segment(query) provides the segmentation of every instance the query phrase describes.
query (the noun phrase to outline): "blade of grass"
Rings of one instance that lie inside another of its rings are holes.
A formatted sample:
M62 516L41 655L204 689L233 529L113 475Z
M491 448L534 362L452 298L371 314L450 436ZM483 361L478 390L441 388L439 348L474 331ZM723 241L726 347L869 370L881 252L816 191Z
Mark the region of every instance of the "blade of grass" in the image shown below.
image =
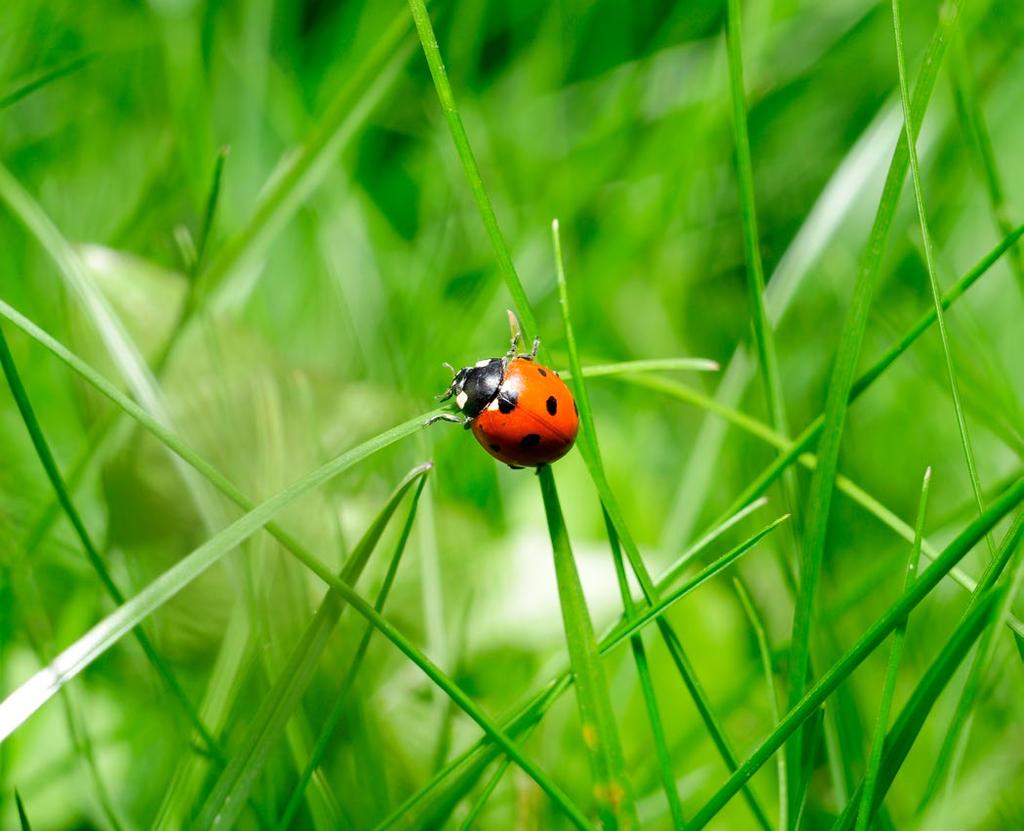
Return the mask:
M19 791L16 788L14 792L16 805L20 826L22 831L31 831L31 826Z
M517 273L485 187L464 126L458 111L433 28L424 0L409 0L409 6L442 110L448 123L455 147L508 291L512 298L526 342L539 331L525 291Z
M861 814L867 813L869 822L880 806L936 701L975 642L985 629L1005 591L1001 587L985 592L956 628L913 692L885 739L885 750L880 766L872 803L860 806ZM846 831L853 827L854 814L860 801L862 788L858 788L843 814L834 822L833 831Z
M584 382L569 309L568 293L557 218L552 223L552 233L560 302L568 350L570 368L575 378L573 382L580 419L579 447L604 509L626 553L627 558L648 603L653 606L658 603L659 595L634 540L627 527L604 471L588 396ZM667 621L659 617L657 623L660 634L714 744L728 769L734 771L737 765L736 757L675 631ZM760 825L767 831L771 828L766 814L749 788L744 788L744 796Z
M681 371L714 372L720 370L717 362L702 358L667 358L629 361L610 364L592 365L583 368L583 377L601 377L613 375L663 371ZM571 370L567 370L560 373L564 381L572 378Z
M603 827L610 829L632 829L639 825L629 782L625 774L622 751L610 696L599 655L597 642L565 526L554 479L550 465L544 465L537 470L550 535L566 640L577 696L582 740L590 762L594 797Z
M761 615L755 607L748 591L741 578L733 577L733 584L738 597L754 633L765 679L770 712L773 724L778 724L780 720L779 707L772 666L771 652L768 641L766 629ZM784 752L776 754L778 789L779 813L778 825L779 831L784 831L788 826L788 810L787 777Z
M989 129L977 93L963 36L958 33L952 41L951 61L954 101L961 126L976 157L977 166L984 180L991 212L999 233L1005 237L1009 235L1013 227ZM1010 264L1019 284L1019 289L1024 293L1024 255L1019 247L1014 246L1010 252Z
M334 704L320 731L309 760L299 778L277 824L278 831L287 831L301 803L305 789L324 756L345 711L345 707L366 654L374 629L367 623L364 630L340 689L333 698ZM412 497L409 509L373 608L381 614L393 584L410 535L422 491L426 482L425 478L420 481Z
M908 621L904 620L894 631L877 719L864 778L863 793L856 818L856 831L867 831L870 820L870 811L865 808L873 804L889 717ZM918 566L931 476L930 466L925 472L920 492L914 540L906 569L903 591L907 590L913 581Z
M96 57L92 55L84 55L75 58L65 63L42 72L31 78L17 83L7 92L0 94L0 111L11 106L41 88L60 79L72 74L90 63Z
M908 162L906 135L899 139L893 155L870 236L859 266L850 305L842 327L838 350L828 387L822 433L818 449L819 463L812 477L808 500L809 508L804 543L801 549L800 578L793 619L788 686L791 710L803 697L808 675L810 639L814 601L824 553L826 533L848 401L887 238L894 217ZM937 29L927 49L915 88L913 101L906 109L913 134L923 118L948 41L958 21L964 0L953 0L944 6ZM803 769L800 757L801 737L799 728L787 748L787 767L794 777ZM803 790L803 782L792 782L791 798L799 798Z
M768 320L764 299L765 285L759 238L743 73L743 50L740 0L728 0L726 7L725 36L728 58L734 149L747 271L748 295L755 345L769 417L769 422L780 436L788 437L789 431L777 354L771 326ZM789 510L794 511L798 505L795 477L788 475L782 483Z
M899 0L892 0L892 19L900 90L904 116L904 122L910 168L929 281L940 339L961 442L969 476L979 513L984 512L984 505L974 452L962 406L960 391L944 316L931 236L924 201L916 143L916 130L912 124L910 96L907 75ZM995 546L989 534L987 541L990 552L994 557Z
M429 795L443 782L464 768L470 768L464 778L472 782L497 755L498 749L488 745L488 739L484 737L453 760L376 827L379 831L391 827L404 818L410 817L412 809ZM572 674L566 671L549 683L548 687L518 709L502 723L512 735L529 729L543 716L559 697L572 683ZM686 582L684 594L694 590L715 574L736 561L738 553L750 550L752 546L744 543L711 563ZM717 537L739 520L735 518L721 528L714 530L681 555L679 562L690 562ZM620 620L598 643L603 654L623 642L624 620ZM679 575L679 569L674 565L667 570L667 576L658 581L658 591L669 589ZM646 602L637 608L642 612L647 608ZM457 786L458 790L467 791L469 787Z
M716 414L761 440L783 447L787 446L783 439L775 434L768 426L744 413L736 411L690 388L662 378L642 376L624 378L627 382L660 392ZM844 475L838 474L835 481L837 489L846 495L909 543L913 543L913 529L879 501ZM957 567L950 571L950 578L969 591L975 591L977 582ZM818 459L810 453L802 453L797 458L804 467L814 471ZM1006 624L1017 634L1024 634L1024 623L1011 615ZM938 552L925 540L921 551L930 559L934 560Z
M961 751L969 736L973 708L982 685L994 645L993 632L989 631L985 636L973 662L929 777L921 795L917 808L918 814L927 806L936 793L948 766L947 789L955 781L957 764L962 755ZM1016 550L1003 545L982 577L970 603L974 604L982 593L995 585L1000 575L1009 565ZM994 629L1008 617L1016 593L1019 577L1015 574L1009 581L1011 587L992 622ZM1006 536L1010 541L1014 538L1016 529L1012 527ZM1016 525L1024 524L1024 513L1016 519Z
M820 434L824 423L824 413L810 423L793 442L789 449L769 465L741 495L735 499L731 508L725 514L731 514L747 501L760 495L771 485L784 469L794 462L813 442ZM920 316L914 326L877 361L855 381L850 390L847 404L851 404L865 392L936 320L936 311L934 306ZM1006 237L948 290L943 297L942 308L947 310L996 263L1024 234L1024 225L1018 227Z
M94 544L88 531L68 492L54 457L37 418L15 364L4 333L0 327L0 363L38 458L62 508L84 551L86 558L107 593L118 606L125 602L125 597L114 581L102 557ZM141 627L133 627L132 632L148 660L173 697L177 699L214 757L223 760L223 753L215 739L200 719L178 680Z
M201 810L196 824L198 828L230 827L235 823L241 810L265 764L272 749L282 736L286 724L301 704L301 698L309 684L324 649L344 609L344 601L336 592L329 590L286 663L280 676L266 695L233 756L213 786ZM400 502L411 487L429 472L432 466L427 464L413 469L399 484L371 524L345 564L339 577L351 585L355 585Z
M68 682L187 585L258 529L262 527L277 513L293 501L376 452L422 428L424 421L422 415L384 432L333 459L254 508L208 540L119 607L62 652L50 665L34 675L0 702L0 742L8 736L51 697L59 687Z
M949 570L983 539L986 533L1024 500L1024 478L1021 478L992 502L984 514L976 519L955 538L909 588L901 596L836 663L831 666L783 718L778 727L763 740L743 764L700 810L690 823L691 830L704 827L739 790L743 784L795 733L797 729L831 694L884 640L944 577ZM1014 537L1019 541L1023 527L1014 531Z
M630 645L638 675L654 743L659 772L674 828L681 829L684 823L682 809L663 726L643 641L639 635L630 636ZM607 513L602 512L612 551L617 580L625 616L631 619L636 617L636 608L631 595L619 542Z

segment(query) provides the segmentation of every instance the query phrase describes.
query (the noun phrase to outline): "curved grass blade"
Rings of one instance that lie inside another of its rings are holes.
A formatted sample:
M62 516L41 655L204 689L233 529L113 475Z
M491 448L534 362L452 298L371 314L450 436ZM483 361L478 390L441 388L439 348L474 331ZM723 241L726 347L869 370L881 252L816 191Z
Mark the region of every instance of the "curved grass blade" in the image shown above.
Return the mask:
M633 829L639 824L629 782L625 775L623 755L603 667L600 662L596 638L570 545L550 464L537 470L550 535L566 640L577 696L583 745L589 758L593 783L593 792L603 827L610 829Z
M583 377L587 378L646 372L671 371L682 371L715 372L720 369L719 364L713 360L701 358L666 358L629 361L588 366L583 368ZM560 372L560 376L565 380L569 380L573 378L571 369Z
M646 652L642 638L638 635L632 635L629 641L635 662L652 734L662 787L665 792L673 827L680 830L684 822L681 804L672 767L671 755L668 748ZM617 580L625 616L630 619L636 618L636 610L626 574L620 544L607 513L602 511L606 529L612 551Z
M771 653L766 630L762 617L754 605L749 593L741 578L733 577L734 588L750 624L754 632L765 678L769 704L769 710L774 724L778 724L780 720L779 707L772 667ZM779 810L778 829L784 831L788 826L788 804L787 775L785 763L785 753L776 753Z
M948 766L947 789L955 782L958 764L970 733L972 710L982 686L994 645L994 631L1008 616L1019 586L1020 570L1020 565L1010 580L1010 587L979 648L971 667L928 780L920 798L917 808L918 814L927 806L935 794ZM990 566L982 577L971 601L972 605L982 593L995 585L999 576L1010 563L1016 550L1007 546L1004 542ZM1006 540L1014 540L1017 528L1011 527ZM1024 524L1024 514L1017 516L1016 525Z
M731 509L726 511L726 515L733 513L742 505L763 493L787 466L792 464L800 454L807 450L820 434L824 423L824 413L810 423L793 442L790 448L768 466L740 496L735 499ZM873 384L936 320L936 311L934 307L922 314L918 321L900 340L889 348L875 364L860 376L851 387L847 403L851 404ZM942 309L947 310L997 262L1024 234L1024 224L1011 232L942 296Z
M858 270L851 303L842 327L838 350L828 387L822 434L818 449L819 463L813 475L809 493L809 510L804 542L801 552L799 587L795 605L790 654L789 703L791 710L803 697L809 669L810 636L814 603L824 552L825 540L848 401L887 237L894 217L908 162L907 140L904 134L896 145L870 236ZM954 0L945 6L934 36L927 49L914 92L913 101L905 107L912 135L922 121L949 38L955 29L964 0ZM787 767L794 776L802 770L800 729L787 748ZM803 790L803 782L795 782L790 794L797 799Z
M366 653L374 630L368 623L364 630L340 689L334 697L334 704L322 727L308 762L301 774L277 825L278 831L287 831L301 803L305 789L322 759L341 719ZM391 558L374 606L375 611L381 614L397 574L416 515L417 508L426 480L422 478L413 495L408 513Z
M984 512L984 502L973 448L963 410L960 392L941 300L941 288L939 284L925 205L916 145L916 131L912 122L910 97L907 75L899 0L892 0L892 19L897 60L899 85L904 115L904 125L907 142L909 162L931 293L936 314L936 318L958 429L973 493L980 513ZM995 547L990 534L986 539L990 552L994 557Z
M964 556L1004 517L1024 501L1024 478L1021 478L992 502L984 514L976 519L953 540L911 586L805 694L797 704L788 711L777 728L769 734L730 778L696 814L689 826L693 830L704 827L740 789L745 782L782 746L831 694L885 639ZM1024 526L1014 530L1012 544L1019 542Z
M863 783L863 794L856 818L856 831L867 831L870 820L870 812L864 808L873 804L890 710L899 668L908 621L904 620L894 631L880 705ZM914 541L906 569L903 592L912 584L919 562L931 475L930 466L925 472L920 493Z
M766 425L750 416L732 409L688 387L657 377L627 377L624 380L668 395L716 414L761 440L785 448L786 442ZM909 543L913 543L913 529L880 502L846 477L841 474L836 477L836 487ZM950 578L970 592L974 592L977 587L977 582L957 567L950 570ZM1007 620L1007 625L1016 635L1024 635L1024 623L1011 615ZM817 457L804 453L797 456L801 464L813 471L817 464ZM921 551L933 561L939 553L925 540Z
M409 0L409 6L442 110L448 123L455 147L472 192L473 198L489 238L504 281L513 301L526 342L539 331L530 304L516 270L486 190L464 126L457 108L430 18L424 0Z
M578 445L605 511L626 553L627 558L648 603L653 606L659 602L659 595L634 540L627 527L616 499L606 478L575 340L569 308L568 294L557 218L551 223L560 301L571 369L577 380L573 382L580 419L580 431ZM736 757L677 634L668 622L659 616L657 623L660 634L714 744L728 769L735 770L737 765ZM757 820L765 831L770 831L770 824L764 811L750 788L744 788L744 796Z
M334 590L329 590L282 670L281 675L264 698L237 750L213 786L196 823L198 828L230 827L235 823L273 748L283 734L286 724L300 705L302 697L311 680L323 651L344 609L344 601ZM352 585L356 584L372 553L403 497L414 484L428 473L432 466L428 463L413 469L399 484L347 560L339 578Z
M871 803L861 806L860 811L868 814L868 822L879 808L937 699L977 639L985 629L1005 591L1001 587L985 592L968 612L944 645L942 650L922 678L885 739L885 751L880 765L876 789ZM853 827L855 809L862 799L859 787L846 809L833 826L833 831L847 831Z
M21 685L0 703L0 742L8 736L50 698L56 691L104 653L135 627L250 535L264 526L277 513L292 502L365 458L422 428L425 420L420 415L379 435L344 453L308 474L239 518L168 570L68 647L49 665Z
M412 810L429 797L445 781L458 775L458 780L451 790L464 794L499 752L485 737L469 748L434 775L430 781L411 796L377 826L378 831L392 827L401 822L403 828L413 827ZM571 673L565 671L502 723L510 734L515 735L530 728L537 723L560 696L572 683ZM680 556L678 563L670 567L657 584L658 591L668 590L679 576L679 565L691 562L719 536L742 517L738 516L707 535ZM686 582L687 592L695 590L714 574L736 561L734 549L711 563ZM624 640L618 636L626 623L621 621L601 638L599 643L602 654L616 646ZM754 506L748 506L741 516L746 516ZM442 796L438 801L445 802L447 797ZM646 608L645 604L639 607L641 612Z
M126 598L114 581L71 498L20 377L4 333L0 327L0 363L34 448L58 501L83 549L87 560L97 575L106 593L120 606ZM132 630L147 659L174 698L178 700L189 719L214 757L223 760L223 754L217 742L202 722L177 679L144 631L139 627Z

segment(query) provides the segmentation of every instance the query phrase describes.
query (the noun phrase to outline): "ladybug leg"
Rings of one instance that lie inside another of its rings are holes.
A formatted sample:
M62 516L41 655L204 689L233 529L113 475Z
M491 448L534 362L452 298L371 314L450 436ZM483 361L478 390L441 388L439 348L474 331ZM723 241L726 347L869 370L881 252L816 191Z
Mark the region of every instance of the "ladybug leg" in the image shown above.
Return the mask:
M468 416L461 416L450 413L439 413L426 420L424 424L427 426L440 421L450 422L465 425L468 430L471 420Z
M519 353L514 357L530 360L535 360L540 344L540 337L538 336L534 338L531 351L528 353Z
M516 330L512 337L510 347L505 356L505 362L511 361L515 357L516 357L521 337L520 333Z

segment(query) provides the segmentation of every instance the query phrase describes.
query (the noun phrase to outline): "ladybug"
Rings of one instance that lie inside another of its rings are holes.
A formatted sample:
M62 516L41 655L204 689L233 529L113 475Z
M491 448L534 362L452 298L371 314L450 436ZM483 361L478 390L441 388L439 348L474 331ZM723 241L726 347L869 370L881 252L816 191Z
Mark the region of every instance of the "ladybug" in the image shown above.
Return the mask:
M569 389L556 372L535 362L540 340L535 338L531 353L517 353L520 337L516 331L509 350L504 357L485 359L457 371L445 364L455 374L447 390L438 398L443 401L453 397L461 415L446 413L434 416L428 423L441 420L460 423L472 431L478 442L490 455L514 469L542 466L560 459L571 449L577 435L579 424L578 408Z

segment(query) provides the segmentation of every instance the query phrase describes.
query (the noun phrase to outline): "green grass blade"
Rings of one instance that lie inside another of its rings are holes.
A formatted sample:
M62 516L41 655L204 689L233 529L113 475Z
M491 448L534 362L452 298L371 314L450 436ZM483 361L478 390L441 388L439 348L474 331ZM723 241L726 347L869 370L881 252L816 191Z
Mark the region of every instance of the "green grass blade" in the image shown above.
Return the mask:
M334 704L321 729L309 760L295 786L277 825L278 831L285 831L290 825L301 804L304 791L327 750L335 731L345 712L345 708L366 654L374 629L367 623L355 652L349 669L338 692L334 697ZM426 482L423 477L412 497L411 503L374 606L375 611L382 613L389 593L393 584L410 535L422 491Z
M344 601L336 592L329 590L282 670L281 675L263 699L258 712L253 717L239 747L215 783L200 812L197 824L198 828L231 827L235 822L273 748L280 739L287 723L300 706L302 697L311 680L323 651L344 609ZM379 540L403 497L416 482L430 471L432 465L426 464L413 469L396 488L346 562L340 577L352 586L357 582Z
M956 777L956 762L961 756L960 748L964 746L969 736L972 711L983 683L994 645L994 632L988 630L974 659L926 785L921 795L917 809L919 813L929 804L936 793L948 766L947 784L952 785ZM1007 534L1006 539L978 585L971 602L975 603L980 595L995 585L1001 573L1009 566L1016 549L1007 544L1015 539L1019 530L1016 526L1024 524L1024 514L1020 514ZM992 621L992 630L998 627L1009 615L1019 582L1018 573L1009 580L1011 588L1003 599L997 614Z
M334 161L396 80L412 53L414 44L408 19L400 14L379 37L363 61L346 77L346 81L332 99L319 123L296 152L288 152L266 186L248 222L227 240L198 278L197 297L201 298L218 290L241 267L254 260L269 247L271 241L328 173Z
M418 416L361 444L326 463L245 514L192 552L105 618L67 648L47 667L34 675L6 697L0 705L0 741L6 738L59 689L191 582L292 502L376 452L416 432L424 423L423 416Z
M992 502L984 514L976 519L956 537L910 587L804 695L796 706L792 707L775 730L758 745L751 755L694 817L689 827L695 829L704 827L740 789L745 782L782 746L831 694L885 639L964 556L1004 517L1024 501L1024 478L1021 478ZM1013 533L1018 543L1022 528Z
M856 820L857 831L867 831L870 819L869 811L863 808L873 804L891 706L897 678L908 621L904 620L894 631L878 714L864 779L863 794ZM920 493L914 541L907 565L903 589L904 593L912 583L918 566L932 469L928 468L924 475Z
M733 502L726 515L731 514L748 501L764 493L783 471L808 449L820 434L824 423L824 413L812 421L793 442L789 449L772 462ZM915 324L899 341L895 343L866 371L852 384L847 403L851 404L872 386L885 372L937 320L934 306L920 316ZM1024 234L1024 224L1009 234L944 294L942 304L944 310L948 309L974 285Z
M19 791L16 788L14 792L16 805L21 831L31 831L31 825L29 820Z
M755 636L765 678L770 713L774 724L778 724L780 720L779 707L772 666L771 651L764 622L741 578L733 577L733 584ZM784 752L776 753L779 810L778 829L784 831L788 826L788 804L787 775Z
M828 387L822 433L818 449L819 463L813 475L808 498L809 509L800 564L800 578L794 613L788 685L791 710L801 699L807 683L812 615L825 544L825 539L848 401L886 241L894 217L908 162L906 136L897 142L867 246L860 262L849 308L841 330L839 345ZM959 18L964 0L955 0L944 8L937 29L927 49L914 92L909 121L914 132L922 121L947 44ZM800 758L801 738L798 732L787 748L787 767L794 777L803 769ZM791 797L798 798L803 792L803 782L792 782Z
M663 724L642 638L638 635L632 635L630 642L654 743L659 772L674 828L681 829L684 823L682 808L677 789ZM606 529L612 551L617 580L625 616L631 619L636 617L635 604L632 597L617 536L607 514L603 512Z
M760 247L744 85L741 11L740 0L727 0L725 35L728 56L734 145L748 283L748 293L755 346L769 413L769 422L780 435L788 436L789 432L782 385L774 338L764 302L765 282ZM791 511L797 505L795 479L789 477L785 490Z
M511 760L505 756L499 763L495 771L459 827L459 831L471 831L491 796L511 764Z
M538 328L528 299L513 262L486 190L464 126L458 111L433 28L424 0L409 0L409 6L442 110L448 123L454 144L472 193L473 198L489 238L504 281L513 301L525 339L537 334Z
M678 371L714 372L719 370L719 364L712 360L701 358L669 358L667 359L649 359L588 366L582 369L584 378L602 377L645 372ZM573 378L571 370L567 370L560 373L563 380L569 380Z
M929 281L940 339L961 442L971 484L979 513L985 510L975 456L963 410L960 392L941 300L942 292L938 280L933 247L924 200L917 150L916 131L912 123L910 95L907 75L899 0L892 0L892 18L901 98L903 106L905 135L907 140L909 162ZM995 547L989 534L987 541L990 552L994 555Z
M658 592L629 530L606 477L598 445L592 413L580 363L569 307L568 293L557 218L551 224L560 302L569 356L570 369L577 380L573 381L580 418L580 429L578 443L589 473L601 500L603 508L611 522L639 584L648 603L653 606L659 602ZM735 770L737 766L736 756L714 712L679 638L669 623L660 617L656 620L658 628L674 664L695 705L714 744L728 769ZM744 796L759 823L766 831L771 831L767 815L750 788L744 788Z
M34 448L58 501L83 548L86 558L106 592L117 605L123 604L126 598L114 581L73 502L20 377L4 333L0 327L0 363ZM133 633L147 659L172 695L176 699L214 757L223 759L223 754L214 738L202 722L174 674L158 652L146 633L140 628L133 627Z
M655 603L627 618L621 626L616 627L606 640L606 645L602 646L602 652L609 651L636 634L649 623L660 618L669 608L698 587L733 564L782 523L789 519L789 514L780 517L758 532L701 570L677 589L663 596Z
M412 812L421 802L427 802L437 789L449 779L458 779L451 789L461 793L466 791L473 785L463 786L463 780L476 781L484 767L496 757L498 750L484 737L450 762L389 815L377 828L382 831L404 821L403 828L413 827ZM571 673L565 672L549 684L547 688L518 709L502 723L505 729L514 735L533 726L572 683ZM675 583L685 567L699 556L719 536L760 506L754 503L726 522L703 537L680 556L679 561L667 570L665 575L656 584L659 591L667 590ZM719 571L731 562L735 562L735 551L731 551L710 564L687 582L690 592L702 584L710 574ZM621 621L600 639L600 647L603 653L622 641L616 637L625 622ZM446 801L443 795L438 801ZM639 607L642 612L646 605Z
M577 694L582 740L590 761L594 795L599 816L605 829L636 828L638 823L630 785L625 773L621 746L596 638L570 545L550 464L537 469L553 551L555 569L566 640Z
M15 84L10 90L0 95L0 111L15 104L39 89L44 87L81 69L93 60L95 56L83 55L38 74L34 77Z
M987 591L961 621L919 683L886 737L884 754L880 765L877 783L872 802L861 807L861 813L867 813L869 822L881 804L937 699L977 639L985 629L1004 592L1001 588ZM853 827L855 809L860 801L860 787L833 827L833 831L846 831Z
M1010 217L1003 184L987 122L977 94L969 59L963 37L958 34L951 44L951 65L955 106L962 128L976 157L977 164L983 177L992 214L999 233L1004 237L1009 235L1013 227ZM1024 293L1024 254L1017 245L1010 250L1010 263L1019 285L1020 290Z

